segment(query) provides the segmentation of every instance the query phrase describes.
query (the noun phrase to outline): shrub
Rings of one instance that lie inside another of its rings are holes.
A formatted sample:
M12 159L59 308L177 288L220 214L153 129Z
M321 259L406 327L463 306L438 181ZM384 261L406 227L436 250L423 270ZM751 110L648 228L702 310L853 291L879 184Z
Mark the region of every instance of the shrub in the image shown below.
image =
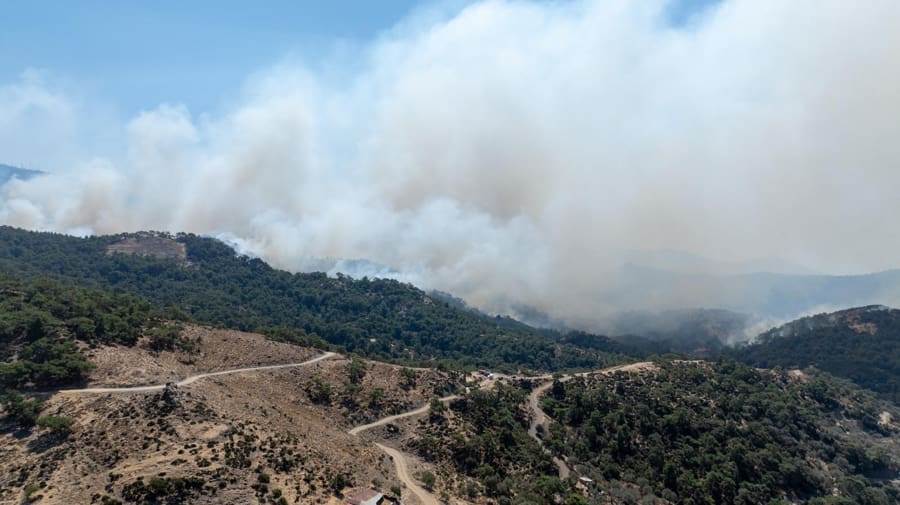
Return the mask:
M25 492L26 499L31 500L33 494L40 490L40 486L34 483L30 483L23 488L24 494Z
M74 420L70 418L61 416L44 416L39 418L38 417L36 424L41 427L51 430L54 434L65 435L71 433Z
M432 490L436 482L436 478L434 474L428 471L424 471L420 476L421 481L427 489Z
M306 389L312 401L321 404L330 402L334 393L333 388L331 384L316 376Z
M151 330L148 335L149 339L149 347L155 351L172 351L179 349L190 352L194 349L194 344L189 340L181 336L182 330L181 326L171 325L163 325Z
M18 423L20 426L29 427L34 425L38 418L38 414L43 407L43 403L37 400L27 397L15 392L10 392L3 397L4 408L8 417Z
M361 384L366 374L367 366L365 362L354 356L348 364L347 367L350 383L355 384Z
M206 480L199 477L167 478L157 476L150 479L149 484L145 484L140 479L125 486L122 491L126 500L140 503L149 502L161 502L163 498L171 498L178 504L202 490Z

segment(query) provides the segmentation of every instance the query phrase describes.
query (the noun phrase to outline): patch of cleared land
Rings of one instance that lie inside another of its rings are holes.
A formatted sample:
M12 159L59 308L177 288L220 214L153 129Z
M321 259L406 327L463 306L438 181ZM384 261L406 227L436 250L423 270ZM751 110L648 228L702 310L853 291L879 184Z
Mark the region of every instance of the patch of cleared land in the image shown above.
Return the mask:
M139 235L127 237L119 241L108 246L105 252L109 255L118 253L123 254L153 257L159 259L174 259L183 262L187 262L186 245L169 238L148 234L139 234Z

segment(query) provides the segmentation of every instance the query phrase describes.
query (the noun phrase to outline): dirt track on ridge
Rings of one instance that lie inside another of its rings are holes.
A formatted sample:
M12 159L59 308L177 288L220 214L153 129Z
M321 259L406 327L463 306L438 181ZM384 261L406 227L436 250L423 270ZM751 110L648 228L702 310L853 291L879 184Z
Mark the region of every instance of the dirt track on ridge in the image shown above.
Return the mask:
M176 386L186 386L204 378L233 374L288 368L304 366L312 364L335 356L336 354L332 352L327 352L316 357L306 361L298 363L294 363L241 368L193 375L175 383ZM62 390L58 391L59 394L70 395L147 392L154 391L159 391L165 388L164 384L157 385L126 387L106 387Z

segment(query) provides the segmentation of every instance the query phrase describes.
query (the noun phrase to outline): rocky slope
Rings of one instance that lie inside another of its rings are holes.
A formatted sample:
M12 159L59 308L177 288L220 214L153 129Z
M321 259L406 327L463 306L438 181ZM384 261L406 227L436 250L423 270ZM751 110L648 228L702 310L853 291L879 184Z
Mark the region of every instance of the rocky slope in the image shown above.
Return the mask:
M98 394L48 393L41 416L72 419L71 427L21 429L6 421L0 435L0 503L17 503L29 495L43 503L141 503L147 500L168 503L338 503L341 496L363 486L387 491L400 486L392 461L369 441L346 433L354 424L413 408L454 387L454 378L432 370L417 370L370 362L352 361L339 356L306 366L231 374L201 379L187 386L160 391ZM197 344L195 352L153 352L140 342L134 348L103 346L87 352L95 366L87 386L148 384L174 380L198 372L305 360L322 352L270 341L259 335L191 326L184 333ZM332 389L327 399L320 394L319 386Z

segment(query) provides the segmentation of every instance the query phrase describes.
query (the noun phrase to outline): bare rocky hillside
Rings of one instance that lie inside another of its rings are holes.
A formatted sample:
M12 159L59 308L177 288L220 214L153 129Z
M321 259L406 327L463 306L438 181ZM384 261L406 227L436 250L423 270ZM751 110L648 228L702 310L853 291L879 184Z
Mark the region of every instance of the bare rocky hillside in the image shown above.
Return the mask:
M352 426L384 416L410 410L454 388L455 378L433 370L412 369L336 356L302 366L235 373L202 378L188 385L149 391L103 393L67 391L49 395L42 415L73 419L71 428L18 430L8 425L0 432L0 503L22 503L28 495L37 503L232 503L341 503L341 497L360 488L373 488L389 494L392 487L400 488L392 461L367 438L346 433ZM87 388L151 385L182 380L195 374L277 364L306 362L323 352L270 341L258 335L190 326L182 334L197 345L192 352L152 352L144 344L133 347L100 347L88 353L95 366Z

